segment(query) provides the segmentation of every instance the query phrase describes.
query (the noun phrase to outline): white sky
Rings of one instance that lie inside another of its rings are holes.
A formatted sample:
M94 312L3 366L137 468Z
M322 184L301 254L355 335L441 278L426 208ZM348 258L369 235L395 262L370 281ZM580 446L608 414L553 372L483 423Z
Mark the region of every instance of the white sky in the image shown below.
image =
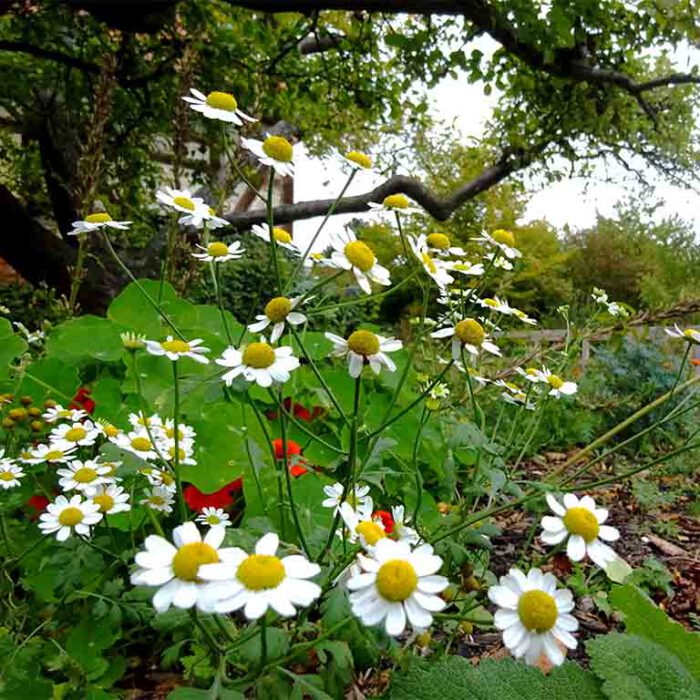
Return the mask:
M601 182L602 177L575 178L550 184L530 178L528 184L530 199L521 223L536 219L545 219L558 228L568 225L574 228L584 228L595 223L597 215L612 216L617 203L640 190L640 185L635 177L619 166L609 166L604 170L601 164L598 175L612 178L612 182ZM454 121L464 139L481 137L498 98L497 91L486 97L480 84L470 84L465 80L447 78L428 93L433 113L448 122ZM322 161L307 155L302 146L295 160L295 202L324 198L336 198L347 178L340 165L329 160ZM700 194L667 183L650 173L648 178L655 186L655 197L666 202L655 213L659 219L670 214L677 214L694 223L700 234ZM372 189L383 180L382 176L360 171L346 194L360 194ZM323 249L328 235L353 218L373 218L370 213L332 217L316 245L315 250ZM295 222L295 238L305 244L315 232L321 222L319 218ZM478 40L474 44L487 55L497 44L487 37ZM693 56L684 53L682 63L698 62L700 51ZM688 70L685 64L679 68Z

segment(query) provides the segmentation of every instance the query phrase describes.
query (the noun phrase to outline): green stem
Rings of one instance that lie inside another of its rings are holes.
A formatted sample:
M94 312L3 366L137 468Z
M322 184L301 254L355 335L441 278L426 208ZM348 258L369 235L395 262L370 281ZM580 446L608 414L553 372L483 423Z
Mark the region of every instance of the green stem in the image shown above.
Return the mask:
M111 244L107 235L103 233L104 240L109 251L119 266L148 302L156 311L166 323L181 340L185 340L184 335L178 329L166 313L162 309L158 303L152 298L119 257Z
M184 498L180 470L179 439L179 390L178 361L172 361L173 370L174 392L173 425L174 429L173 437L174 441L173 469L175 474L178 496L180 515L183 523L187 518L187 509Z
M219 277L220 273L218 264L214 262L211 262L212 270L212 274L216 297L224 329L229 345L233 345L233 340L226 317L225 309L223 305L220 281Z
M430 416L430 413L425 405L419 423L419 427L414 442L412 456L412 461L416 484L416 489L417 493L416 502L412 518L413 525L418 529L418 518L422 504L423 489L422 486L423 482L418 465L417 454L423 430Z
M680 365L677 373L671 390L669 396L669 401L673 396L681 377L687 361L691 348L691 344L692 343L688 342Z
M79 290L82 281L86 242L87 235L82 233L79 237L79 243L76 261L71 282L71 287L69 301L68 305L71 313L74 313Z
M290 277L285 287L285 292L290 288L303 266L310 253L312 248L321 232L325 226L329 218L333 215L338 203L342 198L355 177L357 172L354 168L337 198L331 205L329 209L313 237L311 239L299 261L293 269Z
M536 418L533 417L532 422L532 427L528 436L521 450L511 471L515 472L524 456L534 437L538 429L544 415L548 403L549 397L547 397L544 402L540 411Z
M156 531L161 537L166 538L162 527L158 519L153 510L150 506L147 506L146 509L148 515Z
M274 179L275 171L271 166L269 169L269 177L267 201L267 221L269 232L270 243L272 250L272 257L277 286L278 294L282 293L282 289L277 247L277 242L274 236L273 205L274 183Z
M221 655L224 650L199 618L196 606L189 609L190 616L194 624L200 631L205 639L207 644L217 657Z
M341 269L331 275L326 276L310 289L301 295L297 304L298 307L306 300L311 298L319 291L345 273L345 271Z
M287 444L285 414L283 407L282 389L280 388L277 399L282 446L282 466L285 476L287 491L292 517L297 533L298 538L305 555L310 558L310 553L303 532L299 518L294 498L288 457L287 454Z
M260 667L261 671L266 666L267 662L268 645L267 642L267 633L266 614L264 614L260 617L259 621L261 640L261 654Z

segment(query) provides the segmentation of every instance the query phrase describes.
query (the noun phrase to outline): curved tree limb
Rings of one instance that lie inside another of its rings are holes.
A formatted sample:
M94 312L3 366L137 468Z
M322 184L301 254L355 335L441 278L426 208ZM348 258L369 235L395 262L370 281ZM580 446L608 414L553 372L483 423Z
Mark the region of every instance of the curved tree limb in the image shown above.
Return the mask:
M467 182L462 184L446 196L439 195L430 190L420 181L414 178L398 175L392 177L372 190L361 195L345 197L338 202L335 208L334 214L360 213L368 211L370 202L381 203L386 196L399 193L407 195L437 220L443 221L448 219L460 206L501 181L517 170L525 168L540 154L544 146L531 151L512 153L504 157L497 163L483 170L478 176ZM275 222L282 224L325 215L334 203L335 199L325 199L278 206L273 212ZM236 228L246 228L266 221L266 213L263 209L253 211L228 214L225 218Z

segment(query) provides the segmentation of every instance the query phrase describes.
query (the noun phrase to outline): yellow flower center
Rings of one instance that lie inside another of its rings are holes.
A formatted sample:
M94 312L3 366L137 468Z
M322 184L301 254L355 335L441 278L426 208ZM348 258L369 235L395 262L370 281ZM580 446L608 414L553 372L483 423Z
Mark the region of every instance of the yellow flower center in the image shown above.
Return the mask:
M455 334L462 344L467 344L479 347L483 343L485 336L485 331L482 325L477 321L473 319L466 319L459 322L455 328Z
M441 250L445 250L449 249L450 245L450 240L448 236L444 234L440 233L432 233L427 236L427 242L430 247Z
M170 474L168 472L160 471L158 473L158 477L161 483L165 486L169 486L173 484L176 479ZM174 448L170 448L170 455L173 456L174 452Z
M504 229L496 229L492 234L492 238L499 243L507 245L511 247L515 246L515 241L513 233Z
M178 448L178 461L182 461L186 459L186 452L182 448ZM174 445L168 448L168 452L170 459L175 459L175 449ZM163 483L166 483L163 478ZM172 481L171 477L168 478Z
M387 600L393 602L400 602L406 600L415 590L417 586L418 578L414 568L408 561L402 560L391 560L384 563L379 569L376 580L376 586L381 596Z
M153 505L157 506L161 506L165 504L165 498L159 495L153 495L149 497L149 502Z
M278 243L288 244L292 242L292 237L290 233L284 229L280 227L273 227L273 231L272 231L274 239Z
M15 476L12 472L6 471L2 471L4 472L0 472L0 480L5 481L12 481L15 477Z
M52 461L60 459L64 456L64 452L59 450L52 450L46 453L46 460L48 461Z
M383 205L388 208L397 209L405 209L409 207L409 200L402 194L395 194L386 197L383 201Z
M599 525L594 513L587 509L582 507L574 507L567 510L563 520L565 526L570 533L582 536L587 543L595 540L599 532Z
M361 330L352 332L347 341L348 348L357 354L365 357L377 354L380 349L380 345L379 340L375 334L369 331Z
M177 339L170 340L164 341L159 345L167 352L178 353L185 353L190 351L190 344L184 341Z
M108 214L103 212L104 213L96 213L90 214L84 219L88 223L105 223L109 221L112 221L112 217Z
M262 342L256 342L247 346L243 354L243 364L256 369L261 369L269 367L275 362L275 354L273 349L268 343Z
M106 493L102 493L93 497L92 499L99 507L101 513L106 513L111 510L114 505L114 500L111 496Z
M247 557L239 566L237 570L237 577L248 590L256 591L276 588L286 577L284 566L279 558L275 556L254 554Z
M526 374L529 376L537 376L538 374L538 370L535 368L527 368L526 370Z
M210 564L219 562L219 557L217 551L211 546L203 542L194 542L186 544L179 548L172 561L172 567L176 577L182 580L189 581L196 581L198 571L200 566L206 564Z
M264 309L264 312L268 319L273 323L278 323L284 321L292 309L292 303L287 297L275 297L267 303Z
M552 374L547 377L547 382L555 389L559 389L563 386L564 382L561 378L556 375Z
M356 267L363 272L368 272L374 266L376 258L370 247L362 241L353 241L345 245L344 251L345 255L352 265Z
M184 209L191 211L195 211L195 206L194 202L190 199L186 197L182 196L177 196L173 198L173 203L178 206Z
M230 93L215 91L208 94L206 98L206 104L211 107L217 109L234 112L237 108L237 101Z
M361 168L368 169L372 167L372 163L371 158L367 155L361 152L353 150L345 154L346 159L360 166Z
M65 434L65 439L71 442L77 442L83 439L87 436L87 432L84 428L80 427L75 427L68 430Z
M378 523L368 520L359 523L356 528L356 533L364 538L365 542L370 546L374 545L382 538L386 537L386 533L382 527Z
M212 525L217 525L221 523L221 519L218 516L214 515L207 515L206 520L207 524Z
M59 523L64 526L74 526L82 522L84 515L81 509L73 506L66 508L59 514L58 519Z
M82 467L74 472L73 477L74 480L79 483L89 483L93 481L98 477L98 473L95 469L88 467Z
M209 255L215 258L219 257L223 257L227 255L229 251L228 247L225 243L216 241L218 242L213 242L208 245L207 250Z
M151 443L149 439L145 437L136 437L131 440L131 446L134 450L139 451L149 451L151 448Z
M422 261L425 266L432 275L437 271L437 267L431 257L426 253L422 253Z
M116 437L119 433L119 429L115 426L111 424L104 426L104 431L106 436L111 438Z
M278 136L268 136L263 143L262 148L265 154L276 161L285 162L291 162L293 158L293 147L284 137Z
M557 608L553 596L541 590L532 590L524 593L520 596L518 607L518 614L522 623L527 630L542 633L549 631L555 625L557 618Z
M108 467L110 472L106 472L108 476L112 476L116 474L117 468L117 464L113 462L103 462L101 466Z
M695 340L697 336L697 332L693 329L685 329L683 332L683 336L688 339L693 340Z
M490 298L486 298L482 300L484 304L492 308L496 308L499 306L498 302L494 299Z
M168 438L173 439L175 434L175 432L174 427L170 427L166 428L165 433ZM178 439L180 440L184 439L184 434L182 430L178 430Z

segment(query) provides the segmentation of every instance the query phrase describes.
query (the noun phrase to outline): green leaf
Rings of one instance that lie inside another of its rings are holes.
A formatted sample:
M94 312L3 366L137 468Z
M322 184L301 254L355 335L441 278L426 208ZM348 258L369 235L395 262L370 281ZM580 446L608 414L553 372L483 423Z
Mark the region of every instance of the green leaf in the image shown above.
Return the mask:
M29 395L33 397L36 403L50 397L64 404L71 401L80 384L77 368L69 366L57 358L45 358L31 364L24 374L22 381L16 392L21 395Z
M604 692L610 700L694 700L700 697L700 686L678 658L659 645L647 639L635 635L613 633L591 640L585 646L591 658L591 668L603 681Z
M676 655L696 679L700 679L700 634L687 631L682 625L671 619L646 595L638 587L626 585L614 589L610 594L611 604L623 613L627 632L650 640L661 646L669 652Z
M121 360L124 352L121 341L120 334L125 328L107 319L88 315L66 321L55 328L49 335L46 342L46 352L48 357L60 358L64 362L68 364L77 364L87 358L98 360L104 362L115 362Z
M0 318L0 379L6 379L9 365L12 360L26 350L28 346L27 342L13 331L11 323L5 318Z
M461 700L472 697L481 700L506 700L540 698L553 698L557 700L603 700L603 695L594 676L570 661L556 668L547 676L537 669L511 659L499 661L487 660L474 667L466 658L454 656L432 664L422 660L414 661L405 674L399 672L394 677L390 695L391 700L435 700Z

